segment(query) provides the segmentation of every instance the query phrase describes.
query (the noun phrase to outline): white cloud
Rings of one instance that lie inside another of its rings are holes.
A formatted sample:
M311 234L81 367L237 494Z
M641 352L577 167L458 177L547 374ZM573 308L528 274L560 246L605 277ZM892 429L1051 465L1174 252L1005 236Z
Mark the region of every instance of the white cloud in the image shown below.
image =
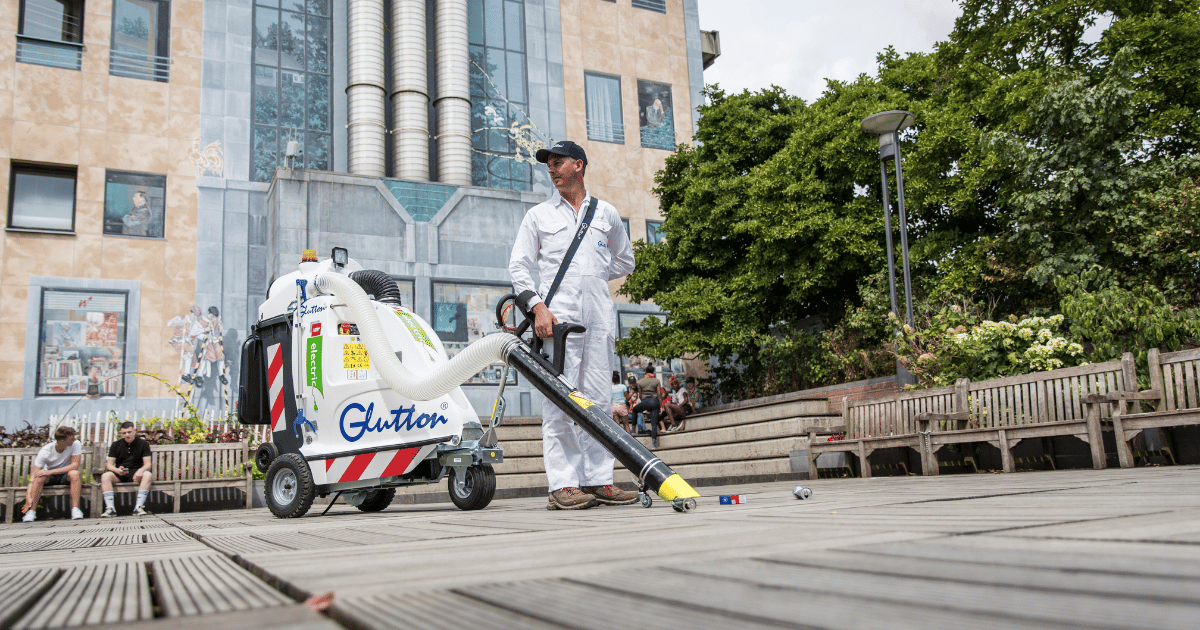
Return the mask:
M947 38L959 13L959 6L952 0L908 0L904 2L869 0L843 0L836 2L809 0L699 0L700 28L720 31L722 54L705 74L705 83L717 83L728 92L739 92L744 89L758 90L776 84L808 101L815 100L825 88L825 79L852 80L862 73L875 74L876 55L890 44L900 52L930 52L936 42Z

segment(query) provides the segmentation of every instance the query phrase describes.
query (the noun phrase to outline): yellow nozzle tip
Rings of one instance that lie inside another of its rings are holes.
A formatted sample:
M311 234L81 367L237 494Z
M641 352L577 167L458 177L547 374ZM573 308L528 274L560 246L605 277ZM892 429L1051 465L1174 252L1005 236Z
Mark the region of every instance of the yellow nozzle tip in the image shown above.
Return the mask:
M701 496L684 480L678 474L674 474L665 480L658 490L658 495L665 501L672 501L678 498L693 498Z

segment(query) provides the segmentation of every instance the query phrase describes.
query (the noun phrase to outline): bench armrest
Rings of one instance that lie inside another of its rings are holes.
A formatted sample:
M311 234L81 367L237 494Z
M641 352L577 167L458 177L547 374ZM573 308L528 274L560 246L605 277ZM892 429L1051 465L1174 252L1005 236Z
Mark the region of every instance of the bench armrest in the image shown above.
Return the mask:
M970 413L965 411L960 412L942 413L937 413L923 412L916 415L915 419L922 431L929 431L932 423L940 424L947 427L951 430L965 429L970 419Z

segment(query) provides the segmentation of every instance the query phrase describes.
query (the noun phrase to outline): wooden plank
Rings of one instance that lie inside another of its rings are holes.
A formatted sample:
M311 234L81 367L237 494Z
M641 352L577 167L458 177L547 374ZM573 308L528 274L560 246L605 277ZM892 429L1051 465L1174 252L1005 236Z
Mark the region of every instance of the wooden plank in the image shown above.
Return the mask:
M343 630L341 626L334 621L302 605L287 606L192 617L180 617L91 627L89 630L211 630L215 628L222 630Z
M12 627L16 630L42 628L54 628L75 627L97 623L127 622L152 618L148 582L137 578L138 574L145 574L142 563L126 562L120 563L81 566L68 568L50 590Z
M62 572L56 568L40 568L28 570L0 572L0 628L7 628L18 618L26 613L36 600L49 590Z
M227 558L217 554L207 554L153 562L153 569L164 614L169 617L174 617L235 611L291 604L291 600Z
M375 596L334 601L334 617L350 620L352 627L362 627L377 630L428 630L446 626L446 611L454 611L457 617L470 620L472 630L510 630L518 628L532 630L553 630L565 627L561 622L549 623L509 609L505 607L493 605L470 596L447 591L431 591L412 595Z

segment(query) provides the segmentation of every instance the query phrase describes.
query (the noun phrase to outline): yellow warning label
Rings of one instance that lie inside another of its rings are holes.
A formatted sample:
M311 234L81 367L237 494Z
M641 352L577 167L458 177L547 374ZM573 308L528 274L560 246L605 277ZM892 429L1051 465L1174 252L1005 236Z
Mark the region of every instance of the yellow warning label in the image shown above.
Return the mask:
M364 370L370 368L369 357L363 343L345 343L343 346L343 369L357 369Z
M581 395L580 395L578 391L572 391L568 396L581 407L586 409L595 404L588 400Z

